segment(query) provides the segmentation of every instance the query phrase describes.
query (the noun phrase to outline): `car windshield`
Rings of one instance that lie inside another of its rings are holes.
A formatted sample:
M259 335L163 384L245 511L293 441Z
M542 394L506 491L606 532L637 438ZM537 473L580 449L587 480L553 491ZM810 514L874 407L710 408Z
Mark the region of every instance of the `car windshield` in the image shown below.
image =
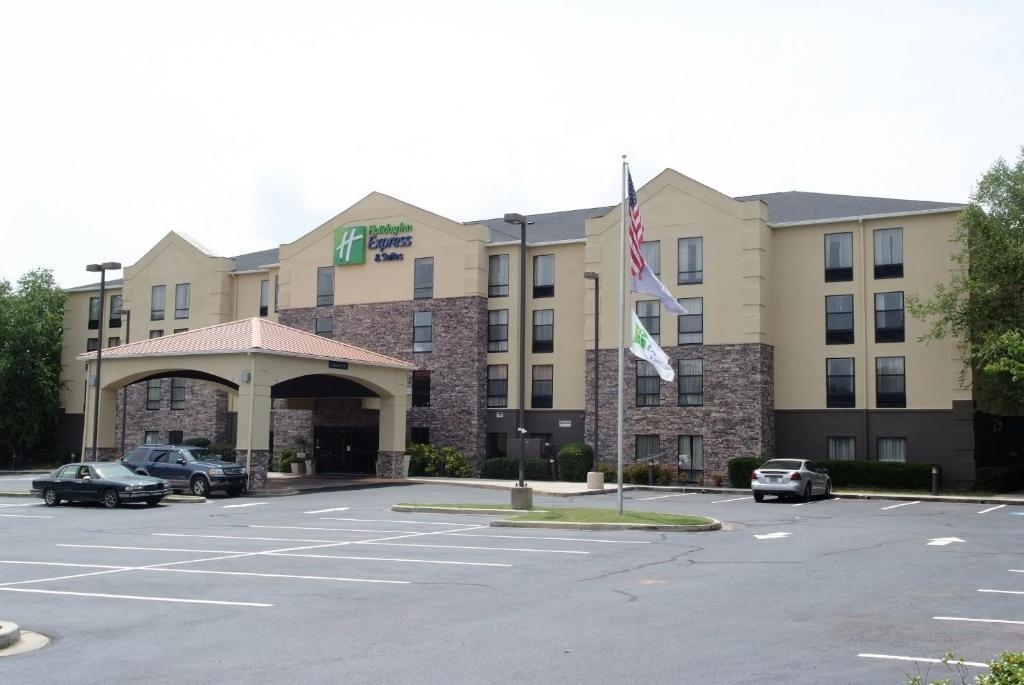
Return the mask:
M762 465L759 469L799 470L802 462L799 460L771 460Z
M109 479L110 478L116 478L134 475L132 471L120 464L112 463L108 464L99 464L92 467L99 478Z
M217 456L207 448L190 448L186 450L181 450L187 462L196 461L203 461L216 460Z

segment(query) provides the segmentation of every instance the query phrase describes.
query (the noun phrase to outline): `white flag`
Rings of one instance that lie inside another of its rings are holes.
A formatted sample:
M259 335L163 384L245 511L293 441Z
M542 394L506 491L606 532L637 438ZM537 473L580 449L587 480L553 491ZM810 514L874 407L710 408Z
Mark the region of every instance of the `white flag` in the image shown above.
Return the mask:
M639 274L632 276L632 292L651 295L659 299L669 313L679 315L689 314L686 310L667 289L652 271L649 265L645 262Z
M675 374L667 355L653 339L644 327L634 311L632 317L632 343L629 349L635 356L652 364L662 379L669 382L673 381Z

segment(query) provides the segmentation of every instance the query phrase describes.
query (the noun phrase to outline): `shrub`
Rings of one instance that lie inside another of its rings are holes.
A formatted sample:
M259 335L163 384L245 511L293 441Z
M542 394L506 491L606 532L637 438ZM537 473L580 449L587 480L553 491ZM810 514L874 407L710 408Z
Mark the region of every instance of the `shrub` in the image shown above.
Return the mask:
M190 446L203 447L203 448L210 447L211 443L211 439L204 437L193 437L184 441L184 445Z
M1024 488L1024 466L1018 465L1010 465L994 467L977 467L974 489L983 491L996 492L1013 492Z
M436 475L436 469L437 455L432 445L426 444L411 444L407 451L410 457L410 463L409 472L410 476L432 476Z
M208 445L209 450L221 459L227 461L236 461L236 449L233 445L225 443L214 443Z
M473 476L473 468L464 453L452 447L443 447L438 453L439 460L442 466L443 471L443 475L453 478L468 478Z
M296 453L294 449L288 448L282 451L278 463L278 468L279 472L286 473L290 473L290 464L296 460L295 457Z
M833 485L837 487L860 486L899 489L930 489L932 465L866 461L842 461L825 460L816 462L827 469Z
M481 472L481 478L503 480L517 480L519 476L519 470L518 459L506 457L489 459L484 462ZM548 461L540 459L527 459L525 463L525 476L526 480L542 481L550 479Z
M584 482L593 462L593 449L588 445L582 442L568 443L560 449L557 455L558 475L562 481Z
M617 466L605 463L599 463L596 470L604 474L604 481L607 483L617 483Z
M738 457L730 459L727 466L730 485L737 488L750 488L750 472L758 468L765 460L759 457Z
M990 672L976 677L977 685L1019 685L1024 682L1024 652L1007 652L1000 655L1000 658L990 663Z
M649 465L645 462L639 462L623 466L623 476L624 482L634 484L645 485L649 485ZM661 464L654 465L654 485L671 485L674 480L675 475L671 467Z

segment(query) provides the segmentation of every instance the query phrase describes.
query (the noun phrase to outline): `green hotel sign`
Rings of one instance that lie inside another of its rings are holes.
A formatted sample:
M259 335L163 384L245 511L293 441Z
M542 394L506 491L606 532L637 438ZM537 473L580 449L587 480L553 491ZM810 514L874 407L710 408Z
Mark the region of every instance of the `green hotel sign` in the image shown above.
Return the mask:
M375 224L343 227L335 229L334 244L334 265L343 266L358 264L364 264L366 260L367 250L374 251L374 262L400 261L404 260L404 254L396 250L412 246L413 225L404 223L397 224Z

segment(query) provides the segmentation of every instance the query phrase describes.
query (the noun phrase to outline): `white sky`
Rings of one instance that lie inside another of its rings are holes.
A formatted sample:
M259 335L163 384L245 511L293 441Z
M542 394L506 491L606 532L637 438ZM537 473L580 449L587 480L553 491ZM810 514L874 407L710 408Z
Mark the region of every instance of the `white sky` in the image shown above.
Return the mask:
M171 228L186 232L218 254L233 255L290 242L375 189L459 221L617 203L620 154L628 153L638 185L669 166L729 195L798 190L964 202L980 174L998 157L1016 158L1024 137L1024 3L1018 2L501 2L125 2L24 2L0 5L0 278L13 280L32 267L50 267L65 287L94 281L83 266L96 261L134 262Z

